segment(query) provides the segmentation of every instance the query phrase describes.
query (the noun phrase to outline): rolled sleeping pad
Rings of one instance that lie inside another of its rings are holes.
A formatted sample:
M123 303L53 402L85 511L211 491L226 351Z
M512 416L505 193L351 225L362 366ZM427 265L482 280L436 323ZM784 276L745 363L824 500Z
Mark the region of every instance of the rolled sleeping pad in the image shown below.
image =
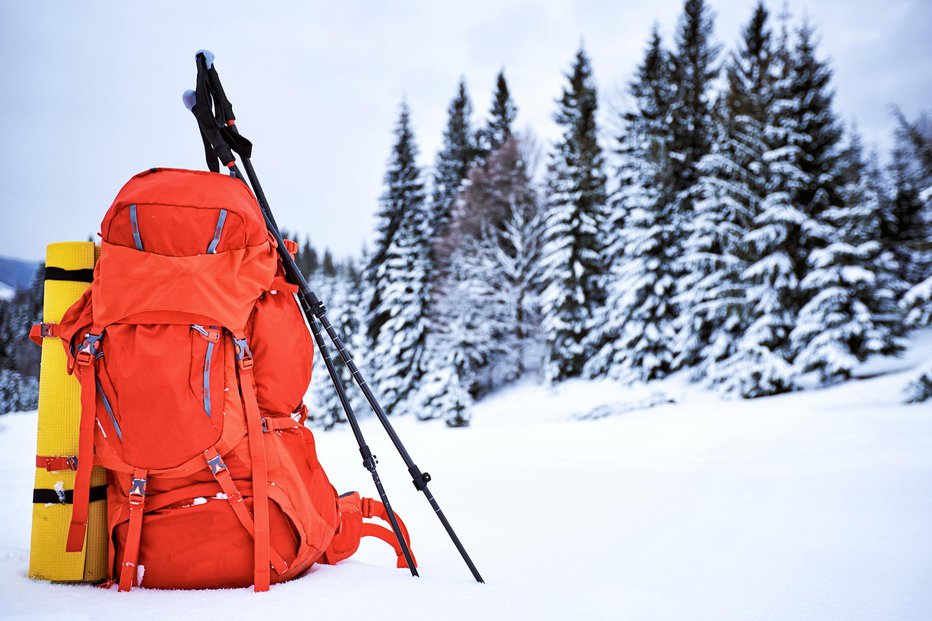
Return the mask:
M92 475L86 544L81 552L65 552L72 511L71 502L75 479L74 461L68 459L77 455L79 445L80 385L76 377L67 373L65 351L59 338L47 335L42 342L39 397L36 471L33 498L33 514L29 574L30 578L62 582L100 582L107 578L108 550L106 519L106 475L104 468L94 467ZM91 282L100 247L91 242L64 242L50 244L47 249L44 289L43 323L57 324L67 309L80 298Z

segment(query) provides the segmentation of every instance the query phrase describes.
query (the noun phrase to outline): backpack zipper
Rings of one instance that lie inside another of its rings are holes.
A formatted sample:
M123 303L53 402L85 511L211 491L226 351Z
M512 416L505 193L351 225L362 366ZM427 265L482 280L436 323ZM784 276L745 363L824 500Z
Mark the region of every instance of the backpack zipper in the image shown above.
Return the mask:
M198 324L191 324L191 328L197 332L208 341L205 356L203 370L203 408L208 418L212 417L211 404L210 379L211 360L214 347L220 338L219 330L213 329L209 330Z
M95 378L96 387L106 411L108 415L120 441L122 441L122 431L116 419L109 401L104 392L99 379Z

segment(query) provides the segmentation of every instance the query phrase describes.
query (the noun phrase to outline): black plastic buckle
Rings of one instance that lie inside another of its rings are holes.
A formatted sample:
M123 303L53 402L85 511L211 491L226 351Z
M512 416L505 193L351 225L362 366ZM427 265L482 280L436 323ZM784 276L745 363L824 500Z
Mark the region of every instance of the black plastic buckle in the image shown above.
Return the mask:
M95 359L103 355L99 345L102 335L96 335L89 332L85 335L85 339L79 347L75 357L76 363L81 366L85 366L89 364Z

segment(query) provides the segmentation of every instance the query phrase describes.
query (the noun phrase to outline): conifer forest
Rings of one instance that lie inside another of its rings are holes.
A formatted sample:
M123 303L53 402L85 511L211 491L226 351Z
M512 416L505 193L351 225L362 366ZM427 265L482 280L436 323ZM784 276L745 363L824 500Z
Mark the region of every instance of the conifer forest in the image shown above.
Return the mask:
M489 110L474 110L465 76L452 94L440 152L422 155L412 120L418 111L399 103L392 150L387 156L374 240L359 257L337 257L300 234L297 259L372 381L386 411L426 419L443 418L449 426L467 426L474 402L524 377L556 384L572 378L609 378L625 383L649 382L677 373L726 396L749 399L843 382L869 356L898 354L909 332L932 322L932 116L906 117L892 100L889 113L898 121L891 153L867 149L853 124L835 112L831 51L820 48L818 24L757 6L748 14L736 46L724 47L716 36L713 10L705 0L685 0L672 38L651 33L634 75L614 77L626 86L624 96L608 102L593 76L593 62L583 43L562 69L566 79L552 106L560 137L550 145L514 123L521 104L509 90L507 66L498 74ZM0 412L35 408L38 357L20 345L41 308L41 282L0 303ZM309 410L318 424L328 428L344 419L319 357ZM932 397L932 366L904 389L903 400L918 401Z

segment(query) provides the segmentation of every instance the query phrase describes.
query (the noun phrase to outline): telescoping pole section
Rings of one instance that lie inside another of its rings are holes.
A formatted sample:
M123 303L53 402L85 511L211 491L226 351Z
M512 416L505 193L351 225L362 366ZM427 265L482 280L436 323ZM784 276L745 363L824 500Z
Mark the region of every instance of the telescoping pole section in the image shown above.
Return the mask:
M284 242L250 159L252 145L240 136L232 112L232 107L223 90L210 52L197 52L198 78L197 100L191 92L186 94L185 101L197 118L206 142L210 142L214 152L236 177L244 178L235 163L231 147L241 155L244 167L268 228L276 242L288 279L299 288L299 301L330 375L332 382L355 435L365 466L370 472L412 574L418 574L376 471L376 461L364 439L356 418L318 327L318 322L323 328L404 462L416 489L424 494L475 579L479 582L485 582L428 487L429 473L421 471L413 461L358 367L327 316L325 306L311 289L290 253L285 249ZM197 109L202 99L209 99L207 109ZM212 113L213 106L217 106L217 114ZM244 144L249 148L236 149Z

